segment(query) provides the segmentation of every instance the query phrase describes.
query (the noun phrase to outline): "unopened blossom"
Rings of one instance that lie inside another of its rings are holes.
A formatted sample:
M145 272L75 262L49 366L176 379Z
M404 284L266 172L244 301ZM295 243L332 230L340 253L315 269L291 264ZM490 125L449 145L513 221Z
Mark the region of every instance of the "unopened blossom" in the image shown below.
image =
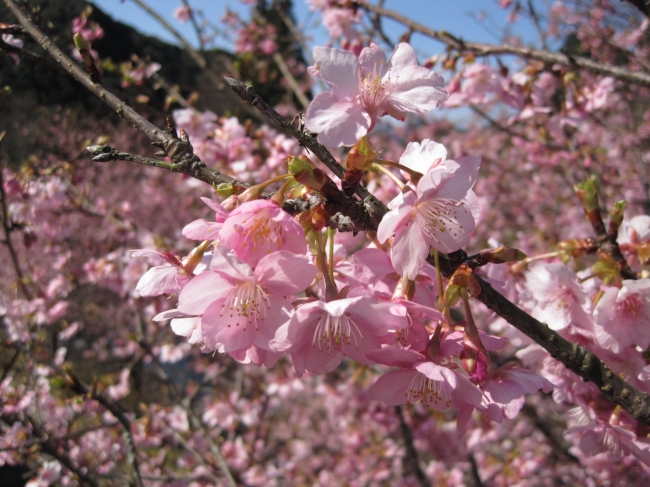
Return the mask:
M184 265L186 262L181 260L170 252L141 249L132 252L132 257L157 257L164 260L166 264L152 267L141 277L136 287L141 296L155 296L165 294L174 294L180 291L190 280L195 273L197 274L208 267L212 258L212 254L206 254L201 257L201 261L198 265L194 267L193 272L188 273Z
M305 122L307 128L318 135L319 142L329 146L350 146L374 128L377 117L388 115L403 121L406 113L424 113L436 107L448 97L442 87L444 83L442 77L417 64L415 53L412 47L404 43L398 44L388 62L383 51L374 43L362 50L358 58L350 52L334 48L318 47L314 49L315 64L310 71L313 75L323 78L330 88L330 92L318 93L307 110Z
M416 191L401 193L388 205L390 210L383 218L378 227L377 238L382 243L395 234L392 251L392 261L396 271L412 280L416 278L418 272L429 254L429 248L433 247L443 253L448 253L458 250L469 242L469 237L475 226L475 219L479 213L477 198L471 189L477 177L480 159L476 157L463 157L456 160L446 160L425 174L418 183Z
M204 351L231 352L245 350L254 345L262 349L269 350L269 341L274 338L276 330L289 319L293 307L285 297L303 292L316 276L316 269L305 256L299 256L287 251L274 252L262 258L254 269L231 254L223 247L217 247L210 269L202 273L185 286L179 297L178 312L191 316L201 316L201 337Z
M208 206L215 211L215 222L209 222L204 219L198 219L187 225L183 228L182 233L186 238L194 240L214 240L216 239L224 221L228 218L228 211L218 203L208 198L202 197L203 202Z
M650 345L650 279L624 280L621 288L609 288L600 299L594 311L594 327L597 343L603 347L617 353L629 346L638 346L645 351Z
M175 9L173 13L174 17L181 23L184 23L190 20L192 13L192 9L188 6L184 5Z
M299 254L306 254L307 248L304 231L300 224L274 201L270 200L255 200L244 203L233 210L223 224L219 234L221 242L232 250L241 259L249 265L254 266L265 256L275 251L284 250Z
M382 347L380 338L404 328L408 325L405 308L394 303L386 302L370 296L359 296L325 302L320 300L307 303L298 308L290 321L279 327L271 347L278 351L291 353L294 367L298 376L302 376L306 370L318 375L334 370L346 355L359 363L369 365L374 363L366 357L366 352Z

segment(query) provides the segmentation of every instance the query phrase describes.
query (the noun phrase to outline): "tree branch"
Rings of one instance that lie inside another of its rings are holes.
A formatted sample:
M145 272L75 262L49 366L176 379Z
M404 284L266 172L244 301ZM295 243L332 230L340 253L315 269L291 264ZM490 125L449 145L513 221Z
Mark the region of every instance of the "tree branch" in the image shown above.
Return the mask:
M68 378L73 390L78 394L89 397L101 404L107 410L119 421L124 430L124 438L127 458L133 469L138 487L144 487L139 466L136 449L131 428L131 423L126 414L126 412L120 404L108 398L93 388L92 390L85 384L69 369L60 372Z
M60 65L78 81L102 100L120 116L129 122L138 130L142 132L155 142L162 142L167 139L166 134L141 116L119 98L107 90L100 83L94 83L85 71L58 48L32 21L27 13L13 0L1 0L16 17L24 28Z
M230 78L224 78L233 90L242 100L247 101L261 112L279 125L288 132L304 147L308 149L342 181L346 171L323 145L319 143L314 135L303 130L299 130L289 121L280 115L274 110L256 93L252 87L248 87L241 82ZM368 221L359 221L358 230L376 229L387 209L381 202L364 188L360 185L355 192L362 200L366 211L359 217L367 217Z
M425 474L420 467L418 454L413 442L413 436L410 428L405 419L401 406L397 404L394 408L399 420L401 433L404 441L406 453L405 451L404 461L405 465L411 473L415 475L419 483L423 487L430 487L430 484Z
M650 86L650 74L632 71L623 67L604 64L585 57L568 55L549 51L508 45L496 45L470 42L466 42L444 31L437 31L422 25L396 12L368 3L361 3L360 6L370 12L388 17L404 25L413 31L418 32L441 42L450 48L465 52L471 52L474 56L507 55L514 55L526 59L533 59L547 63L558 64L572 68L579 67L594 73L610 76L627 82Z
M639 422L650 425L650 396L631 386L612 371L594 354L583 347L567 341L554 331L522 310L503 296L479 276L475 276L481 287L481 291L476 298L509 323L535 341L550 353L552 357L561 362L584 380L592 382L597 385L603 395L606 399L619 405L626 410ZM446 256L442 255L440 261L442 274L446 277L450 277L459 265L467 259L464 251L460 250ZM431 264L433 259L429 258Z

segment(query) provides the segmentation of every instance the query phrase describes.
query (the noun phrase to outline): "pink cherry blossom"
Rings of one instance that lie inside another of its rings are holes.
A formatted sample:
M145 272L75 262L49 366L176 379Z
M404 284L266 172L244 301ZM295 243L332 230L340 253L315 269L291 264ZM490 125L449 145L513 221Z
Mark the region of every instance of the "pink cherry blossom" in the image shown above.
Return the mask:
M271 347L278 351L291 353L294 367L298 376L302 376L306 370L319 375L337 368L345 355L362 364L371 365L372 361L365 357L367 352L381 347L380 337L404 328L408 325L404 307L369 296L359 296L326 302L318 300L303 305L298 308L290 321L279 328Z
M359 58L347 51L323 47L314 48L315 65L310 72L323 78L332 91L318 94L309 106L306 115L306 127L318 135L319 142L329 146L350 146L374 128L377 117L388 115L403 121L406 113L426 113L448 97L442 87L444 79L426 68L418 66L414 50L407 43L398 44L388 62L383 51L374 43L362 50Z
M274 252L262 258L254 269L231 254L226 253L225 247L217 247L210 269L195 277L181 292L177 311L188 315L201 316L201 336L203 349L207 351L232 352L246 350L253 345L269 351L269 342L275 335L276 330L289 319L293 306L284 297L302 292L312 281L316 275L316 267L310 264L306 256L299 256L287 251Z
M198 219L187 225L183 228L182 233L186 238L194 240L212 240L216 239L224 221L228 218L228 211L218 203L208 198L202 197L203 202L215 211L215 222L209 222L203 219Z
M539 262L532 266L526 274L526 284L536 302L536 306L533 310L533 316L545 323L553 330L561 330L571 325L577 326L584 329L591 329L591 320L588 314L590 310L590 304L585 292L578 281L577 275L565 265L558 263L547 263Z
M464 375L456 369L437 364L431 361L422 353L412 350L388 347L367 353L367 357L372 361L386 365L399 367L405 370L390 371L379 378L371 388L371 392L374 398L380 400L389 406L410 403L421 402L425 405L432 408L442 410L452 407L458 408L467 405L471 407L479 407L482 395L479 389Z
M478 203L475 195L471 189L477 177L480 159L475 157L463 157L456 161L448 160L429 171L419 181L416 192L410 191L398 195L389 205L390 211L383 218L378 228L377 237L382 244L394 233L393 251L393 264L397 272L413 281L428 255L430 246L444 253L449 253L461 248L469 242L469 234L474 230L475 218L478 214Z
M503 366L493 372L487 381L480 385L483 394L482 405L478 409L492 420L499 423L505 418L510 419L514 418L523 406L525 401L525 394L535 392L540 389L547 393L551 391L553 386L548 380L527 369L518 368L512 363Z
M184 5L179 7L174 10L173 15L180 23L184 23L188 21L191 17L192 13L192 9L189 7Z
M162 252L143 249L132 251L132 257L155 257L162 258L168 264L159 266L155 266L148 270L140 279L136 287L141 296L155 296L165 294L173 294L179 292L182 288L192 277L184 269L182 261L176 256L168 252ZM211 256L204 256L203 268L208 267ZM201 271L200 267L197 271Z
M609 288L600 299L594 311L594 328L597 342L603 347L617 353L631 345L640 346L644 351L650 344L650 279L641 279L636 281L630 280L623 281L621 289L615 288Z
M280 207L276 202L269 200L254 200L243 204L232 211L223 224L219 234L222 243L232 249L235 255L253 267L263 257L275 251L284 250L299 254L305 254L307 250L304 232L300 224Z
M446 160L447 156L447 150L444 145L429 139L424 139L421 143L417 142L410 142L407 146L399 160L400 164L422 174L424 174ZM410 180L410 175L403 171L402 173L406 178Z

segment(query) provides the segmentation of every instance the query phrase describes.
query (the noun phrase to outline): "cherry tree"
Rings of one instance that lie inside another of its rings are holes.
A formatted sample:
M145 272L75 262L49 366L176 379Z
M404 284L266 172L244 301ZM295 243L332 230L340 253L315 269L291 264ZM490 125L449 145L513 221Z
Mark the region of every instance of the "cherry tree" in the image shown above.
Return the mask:
M89 8L77 14L66 46L55 44L30 17L39 14L25 2L1 0L13 18L1 18L3 62L46 65L74 78L139 133L101 118L80 125L63 110L43 130L40 153L19 164L0 151L3 239L2 342L0 467L21 473L29 485L559 485L645 485L650 474L650 386L648 350L650 343L650 175L648 171L648 9L643 2L582 1L546 3L518 0L498 2L508 25L524 22L539 35L536 47L508 34L496 44L479 43L427 26L372 1L307 1L329 35L327 45L311 45L307 27L296 23L288 2L243 1L251 15L227 11L218 24L185 0L173 12L178 22L191 24L200 42L198 50L143 0L133 1L174 35L211 82L239 103L240 118L196 109L197 97L164 80L160 64L134 55L119 68L92 48L106 33ZM164 116L149 117L115 93L146 104L145 87L152 85L166 95ZM219 58L228 76L218 77L208 55L215 40L230 40L235 55ZM435 42L436 51L422 52L409 43L416 34ZM401 27L396 42L383 27L388 19ZM120 83L109 84L109 73L119 74Z

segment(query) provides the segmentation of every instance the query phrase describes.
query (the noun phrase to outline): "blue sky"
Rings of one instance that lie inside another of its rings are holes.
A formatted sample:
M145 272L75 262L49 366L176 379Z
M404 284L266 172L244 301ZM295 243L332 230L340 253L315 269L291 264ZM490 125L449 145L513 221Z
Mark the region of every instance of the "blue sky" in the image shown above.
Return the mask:
M529 22L523 20L513 24L508 24L505 19L509 11L499 8L497 0L386 0L385 8L396 10L405 15L435 29L444 29L468 41L498 43L507 27L511 33L518 35L528 44L536 45L538 41L537 32ZM171 43L177 43L175 39L152 18L130 0L92 0L95 4L115 19L130 25L143 32ZM181 0L148 0L148 5L162 15L192 43L196 45L196 36L189 23L181 24L172 16L174 9L182 5ZM226 8L243 13L248 8L237 0L190 0L191 5L203 11L214 23L218 23ZM327 39L323 28L313 26L320 19L317 14L311 13L303 0L294 0L295 16L299 25L308 27L307 31L313 38L314 45L324 44ZM422 59L443 51L441 44L417 34L410 41ZM406 29L389 20L383 25L390 38L397 39ZM540 0L535 0L535 4L539 13L544 13L546 9ZM220 47L228 48L225 41L220 43ZM482 22L477 19L483 17Z

